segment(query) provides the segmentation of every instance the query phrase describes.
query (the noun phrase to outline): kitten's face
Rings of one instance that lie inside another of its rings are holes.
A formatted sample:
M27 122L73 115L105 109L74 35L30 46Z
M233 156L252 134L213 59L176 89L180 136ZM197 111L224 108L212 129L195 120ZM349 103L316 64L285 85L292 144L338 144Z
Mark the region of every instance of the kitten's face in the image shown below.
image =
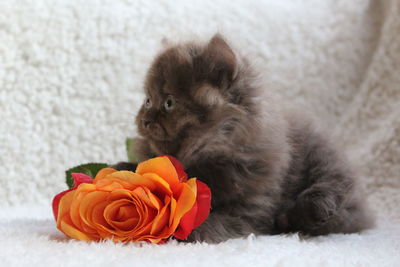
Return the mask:
M145 103L144 103L139 112L136 122L141 135L152 140L159 141L172 141L180 137L184 137L185 129L191 125L198 125L200 114L196 114L190 106L189 101L170 92L162 90L151 90L146 95Z
M224 92L232 81L235 65L235 57L232 51L222 38L217 35L205 46L200 46L189 44L182 46L171 47L156 58L147 74L145 85L146 98L138 114L136 121L139 132L142 136L155 141L172 141L185 138L189 128L193 129L200 126L206 119L208 112L225 102Z

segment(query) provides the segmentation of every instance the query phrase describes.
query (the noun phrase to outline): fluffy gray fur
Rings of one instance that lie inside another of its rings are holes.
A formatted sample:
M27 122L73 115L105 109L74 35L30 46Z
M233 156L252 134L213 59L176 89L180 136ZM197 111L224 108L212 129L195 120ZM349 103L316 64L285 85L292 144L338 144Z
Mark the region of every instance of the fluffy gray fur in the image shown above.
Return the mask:
M231 238L243 237L249 234L275 234L291 232L300 232L306 236L322 235L332 233L350 233L360 231L372 225L354 179L354 175L343 157L322 134L316 131L312 123L303 116L287 113L269 94L269 89L262 84L257 84L257 76L245 59L238 57L220 35L216 35L206 44L188 43L169 47L158 55L149 70L144 88L147 96L146 102L140 109L136 121L141 137L137 139L135 149L141 161L162 154L169 154L179 159L186 166L189 177L196 177L206 183L212 190L212 211L208 219L189 236L189 241L221 242ZM118 163L115 168L135 170L135 163Z

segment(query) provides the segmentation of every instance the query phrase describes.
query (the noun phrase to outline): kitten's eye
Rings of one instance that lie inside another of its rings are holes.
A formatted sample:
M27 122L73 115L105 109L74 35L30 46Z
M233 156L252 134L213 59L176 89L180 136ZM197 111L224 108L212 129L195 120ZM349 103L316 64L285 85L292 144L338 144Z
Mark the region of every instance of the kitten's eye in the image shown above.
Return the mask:
M150 99L151 98L147 98L145 101L145 108L147 108L147 109L151 107L152 103Z
M175 101L173 97L172 96L168 96L167 100L164 103L164 107L166 111L172 111L170 110L174 109L175 105Z

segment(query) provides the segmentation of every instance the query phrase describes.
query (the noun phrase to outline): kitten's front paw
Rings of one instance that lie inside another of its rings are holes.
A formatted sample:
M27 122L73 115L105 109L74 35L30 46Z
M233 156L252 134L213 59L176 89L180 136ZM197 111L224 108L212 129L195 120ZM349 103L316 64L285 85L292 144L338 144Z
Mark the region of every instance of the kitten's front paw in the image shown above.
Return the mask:
M190 243L199 242L213 243L217 243L217 242L208 238L206 233L200 227L196 229L192 231L192 232L188 237L186 240L186 242L192 242Z
M186 242L205 242L210 244L214 244L219 243L227 240L228 239L226 236L220 233L215 232L215 228L218 228L218 226L214 224L214 228L211 227L212 223L210 223L210 220L206 220L202 225L192 231L191 233L185 241Z
M135 171L137 166L137 163L127 162L120 162L116 164L111 166L110 167L119 171L124 170L131 171Z
M184 240L176 239L178 242L185 243L190 243L201 242L205 242L207 241L203 239L205 238L202 238L200 233L198 232L200 231L193 230L191 234L185 239Z

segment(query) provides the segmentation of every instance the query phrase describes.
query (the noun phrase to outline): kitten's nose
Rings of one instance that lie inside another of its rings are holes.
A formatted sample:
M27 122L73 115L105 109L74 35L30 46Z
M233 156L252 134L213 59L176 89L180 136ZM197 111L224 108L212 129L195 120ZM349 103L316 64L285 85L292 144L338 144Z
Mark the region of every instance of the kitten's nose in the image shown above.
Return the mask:
M151 122L151 121L143 119L142 118L142 123L144 127L147 127Z

